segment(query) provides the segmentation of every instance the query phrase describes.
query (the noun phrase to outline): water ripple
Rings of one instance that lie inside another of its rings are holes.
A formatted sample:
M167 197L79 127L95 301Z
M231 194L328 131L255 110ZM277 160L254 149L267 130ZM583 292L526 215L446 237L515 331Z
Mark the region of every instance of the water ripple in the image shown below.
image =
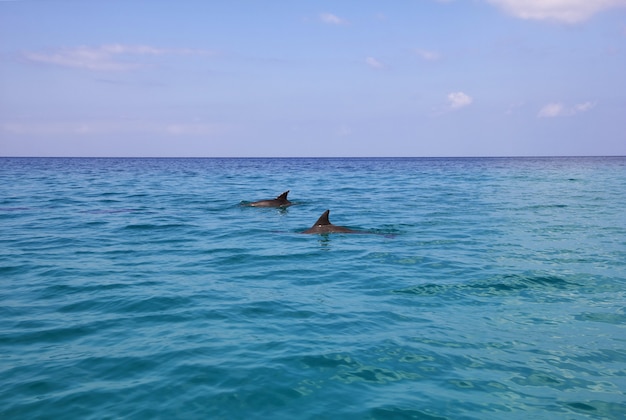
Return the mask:
M617 419L626 417L626 355L624 351L626 230L623 220L626 185L624 158L490 159L0 159L0 317L0 418L473 418L536 417ZM329 207L334 223L374 232L370 235L300 235ZM283 210L242 207L239 203L275 196L288 188L296 205Z

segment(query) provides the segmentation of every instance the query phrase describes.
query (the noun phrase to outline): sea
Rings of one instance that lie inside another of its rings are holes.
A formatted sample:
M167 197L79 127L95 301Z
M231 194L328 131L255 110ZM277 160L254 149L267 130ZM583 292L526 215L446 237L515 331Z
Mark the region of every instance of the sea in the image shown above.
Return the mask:
M0 158L0 419L626 419L626 157L620 157L507 158ZM360 233L302 234L329 208L331 222ZM249 207L251 201L273 198L287 190L294 205L286 208Z

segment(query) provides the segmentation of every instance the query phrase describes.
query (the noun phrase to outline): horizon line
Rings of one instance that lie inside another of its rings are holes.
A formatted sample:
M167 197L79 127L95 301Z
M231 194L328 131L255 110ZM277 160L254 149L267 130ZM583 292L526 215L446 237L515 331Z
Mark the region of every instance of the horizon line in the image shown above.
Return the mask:
M480 155L416 156L86 156L65 156L61 155L47 156L26 155L4 156L0 156L1 159L26 159L30 158L37 159L135 159L500 159L523 158L624 158L626 155L614 154L616 155L486 155L482 156Z

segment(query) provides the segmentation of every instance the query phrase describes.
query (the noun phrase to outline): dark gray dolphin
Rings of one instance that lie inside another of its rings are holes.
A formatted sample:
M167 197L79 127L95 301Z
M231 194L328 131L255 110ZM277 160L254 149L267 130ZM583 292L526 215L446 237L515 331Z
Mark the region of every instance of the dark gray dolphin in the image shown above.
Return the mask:
M274 199L256 201L251 203L247 204L248 206L257 207L287 207L294 204L288 200L287 197L289 190L288 190L283 193Z
M307 234L316 234L339 233L366 233L347 228L342 226L333 225L329 220L329 214L330 210L326 210L319 218L312 227L302 232L302 233Z

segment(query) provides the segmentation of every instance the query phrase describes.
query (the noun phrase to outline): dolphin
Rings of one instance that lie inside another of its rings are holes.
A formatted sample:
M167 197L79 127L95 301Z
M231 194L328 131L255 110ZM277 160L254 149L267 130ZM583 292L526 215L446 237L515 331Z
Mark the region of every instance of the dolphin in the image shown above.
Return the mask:
M302 232L302 233L307 234L317 234L340 233L366 233L347 228L342 226L333 225L329 220L329 214L330 210L326 210L319 218L312 227Z
M247 204L248 206L257 207L287 207L294 204L288 200L287 197L289 190L288 190L283 193L274 199L256 201L251 203Z

